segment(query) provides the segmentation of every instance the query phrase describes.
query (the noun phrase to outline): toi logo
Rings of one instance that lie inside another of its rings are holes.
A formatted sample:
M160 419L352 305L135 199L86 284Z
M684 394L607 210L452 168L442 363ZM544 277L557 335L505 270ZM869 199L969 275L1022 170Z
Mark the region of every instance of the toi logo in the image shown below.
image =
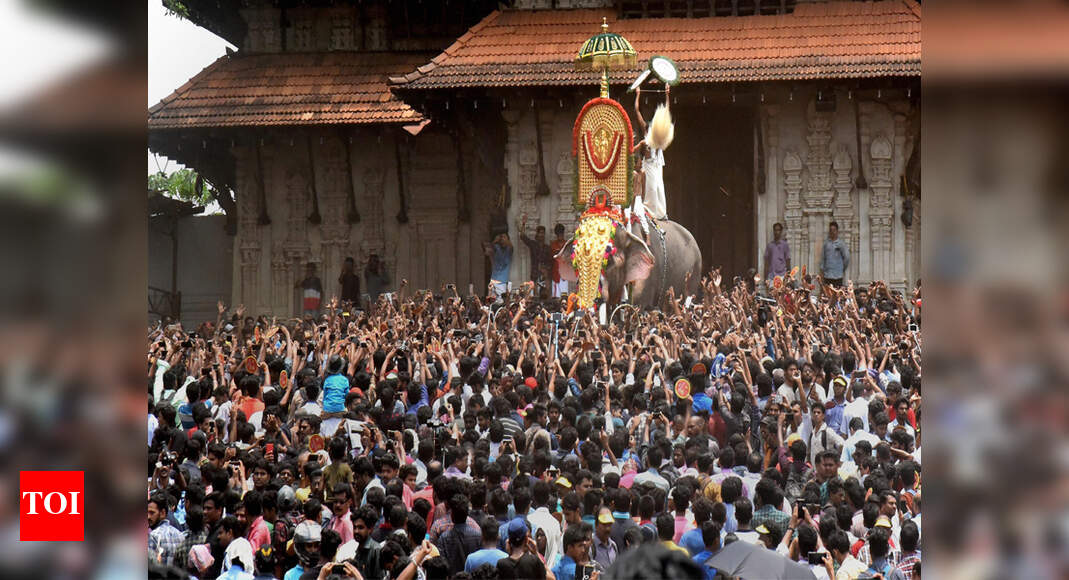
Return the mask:
M84 541L84 471L21 471L20 476L20 541Z

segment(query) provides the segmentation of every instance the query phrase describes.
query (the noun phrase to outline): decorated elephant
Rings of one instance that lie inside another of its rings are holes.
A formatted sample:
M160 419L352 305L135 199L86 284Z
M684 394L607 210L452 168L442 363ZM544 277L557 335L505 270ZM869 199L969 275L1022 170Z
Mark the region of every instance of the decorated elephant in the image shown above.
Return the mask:
M700 283L702 259L700 249L690 232L676 222L666 220L657 222L657 228L650 228L650 244L643 241L638 224L625 225L619 213L603 208L593 208L583 215L575 235L556 256L561 277L570 281L578 281L579 306L585 308L591 307L599 293L603 294L608 304L616 304L622 301L625 285L631 284L629 303L643 307L661 307L670 287L678 295L695 293Z

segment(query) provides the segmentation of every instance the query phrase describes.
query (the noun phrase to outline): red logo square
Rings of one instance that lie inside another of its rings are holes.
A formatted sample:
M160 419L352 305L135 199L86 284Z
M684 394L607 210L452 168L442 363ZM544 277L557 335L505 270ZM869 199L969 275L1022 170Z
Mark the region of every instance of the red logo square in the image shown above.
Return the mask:
M20 541L84 541L84 471L20 471Z

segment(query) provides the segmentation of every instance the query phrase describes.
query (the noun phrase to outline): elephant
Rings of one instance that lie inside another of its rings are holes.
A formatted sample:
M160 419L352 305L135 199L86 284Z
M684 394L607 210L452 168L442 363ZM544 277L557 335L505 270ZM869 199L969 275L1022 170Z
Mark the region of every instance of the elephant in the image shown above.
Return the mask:
M624 287L628 284L632 284L629 303L640 307L653 308L661 307L670 287L674 288L676 295L694 294L700 285L702 258L700 249L691 233L678 223L668 220L658 220L659 229L650 226L649 245L636 232L640 232L638 224L632 224L630 229L623 226L617 227L612 239L617 251L608 258L602 272L605 284L606 302L611 305L619 304L622 300ZM576 282L579 277L571 262L573 239L569 241L555 257L558 263L561 278Z

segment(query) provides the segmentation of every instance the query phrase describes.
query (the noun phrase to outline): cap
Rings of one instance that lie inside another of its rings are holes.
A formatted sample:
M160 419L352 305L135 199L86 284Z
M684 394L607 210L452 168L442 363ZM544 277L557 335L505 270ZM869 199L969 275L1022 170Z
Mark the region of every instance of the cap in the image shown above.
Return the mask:
M788 446L792 443L797 440L801 440L800 434L796 433L792 433L792 434L788 436L784 444Z
M532 389L536 389L538 386L537 380L533 377L527 377L524 382L525 385Z
M598 522L604 524L612 524L616 522L613 517L610 513L606 512L602 512L597 519Z
M891 528L893 527L889 518L885 516L881 516L875 521L874 527L880 527Z
M699 362L699 363L694 364L691 370L691 375L704 375L708 372L707 368L703 363Z
M294 542L298 544L317 542L321 542L321 526L309 521L303 521L295 528L294 535Z
M572 486L571 482L566 478L565 477L561 477L557 479L555 483L562 486L570 489Z
M528 532L527 524L523 518L518 517L511 520L508 525L507 532L507 537L514 545L524 540Z
M771 533L767 527L763 524L758 526L755 529L756 532L763 535L765 534L769 534Z

